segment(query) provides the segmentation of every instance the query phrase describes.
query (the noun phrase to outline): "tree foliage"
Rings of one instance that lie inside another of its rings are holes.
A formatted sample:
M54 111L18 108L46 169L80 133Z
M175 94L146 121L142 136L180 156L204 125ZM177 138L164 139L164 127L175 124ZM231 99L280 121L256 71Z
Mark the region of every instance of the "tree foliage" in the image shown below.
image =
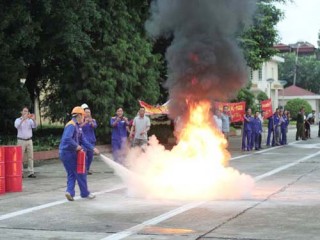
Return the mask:
M258 101L263 101L268 99L269 98L267 94L265 92L261 91L257 94L257 97L256 97Z
M285 106L285 109L289 111L291 111L290 112L292 119L296 120L297 115L301 107L304 107L305 109L305 113L311 113L312 109L311 105L306 100L297 98L296 99L292 99L287 102Z
M293 85L294 75L296 70L296 85L300 87L318 94L320 93L320 81L319 83L320 75L320 61L314 56L299 56L297 59L295 53L288 53L281 55L285 60L285 62L279 65L279 78L288 82L288 85Z
M244 53L246 61L248 66L255 70L259 69L259 68L264 61L269 60L272 56L276 54L277 52L273 47L277 40L278 35L275 26L281 19L283 15L282 12L272 3L280 1L264 0L258 0L256 13L254 17L252 26L242 35L240 42L241 47L244 49Z
M231 101L234 102L242 102L242 101L246 102L246 109L251 108L253 112L258 109L255 103L255 97L253 93L247 88L242 88L238 93L236 98Z
M161 56L152 53L152 44L145 35L143 27L148 11L148 0L137 2L127 0L110 1L94 0L71 1L55 0L42 0L40 1L11 1L3 5L2 18L0 42L2 48L0 52L2 61L7 56L6 62L12 69L11 73L5 68L5 64L1 61L1 66L6 72L5 78L16 90L21 78L26 78L26 85L31 102L40 97L40 90L45 92L44 98L40 105L45 108L47 116L54 120L64 121L66 113L70 112L73 106L86 102L91 108L100 125L99 129L105 134L108 128L109 117L113 115L117 107L122 106L128 115L135 115L138 108L138 98L154 104L158 101L159 93L159 77L161 65ZM17 37L13 42L9 40L13 34ZM10 87L1 85L4 89ZM8 56L12 56L12 61Z

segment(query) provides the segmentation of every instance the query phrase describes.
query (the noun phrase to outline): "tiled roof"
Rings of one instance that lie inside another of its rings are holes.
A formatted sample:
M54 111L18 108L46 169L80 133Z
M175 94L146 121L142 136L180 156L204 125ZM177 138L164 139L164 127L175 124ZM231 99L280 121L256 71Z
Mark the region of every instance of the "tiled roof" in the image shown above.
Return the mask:
M315 53L316 49L314 45L308 42L296 42L298 43L288 44L279 43L273 46L281 52L298 52L299 55L311 55Z
M291 86L290 86L284 89L284 93L283 96L311 96L318 95L314 93L299 87L293 85ZM282 96L282 90L279 90L279 96Z

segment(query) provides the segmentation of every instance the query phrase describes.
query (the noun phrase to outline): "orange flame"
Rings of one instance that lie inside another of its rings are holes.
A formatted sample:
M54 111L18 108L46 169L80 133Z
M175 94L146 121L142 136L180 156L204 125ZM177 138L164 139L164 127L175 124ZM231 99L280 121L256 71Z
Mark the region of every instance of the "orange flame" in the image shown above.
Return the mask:
M129 192L134 195L142 195L147 197L167 199L192 200L238 198L246 196L251 192L254 184L253 179L249 176L240 173L236 170L226 166L230 156L229 152L226 150L227 142L223 135L219 130L215 128L210 111L211 106L209 102L202 102L195 104L189 104L189 120L185 125L179 136L179 142L171 151L165 150L163 146L159 144L154 135L150 138L148 147L136 159L137 148L130 152L128 157L131 168L140 178L138 182L137 179L129 179L128 184Z

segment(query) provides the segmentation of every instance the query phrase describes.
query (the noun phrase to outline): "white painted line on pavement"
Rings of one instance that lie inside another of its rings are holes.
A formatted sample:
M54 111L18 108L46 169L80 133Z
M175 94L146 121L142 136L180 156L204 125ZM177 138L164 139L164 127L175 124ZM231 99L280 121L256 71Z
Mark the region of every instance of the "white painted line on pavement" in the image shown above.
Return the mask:
M60 201L56 201L49 203L45 204L34 207L29 208L14 212L2 215L0 215L0 221L3 220L11 218L36 211L54 206L62 204L68 202L68 200L58 200ZM120 186L106 190L94 193L95 195L99 195L110 192L122 189L125 187L123 186ZM82 199L79 196L74 198L75 200Z
M123 231L102 239L105 240L111 240L122 239L134 234L140 231L147 226L149 226L157 224L161 222L177 215L184 212L199 206L200 205L206 202L204 200L203 202L199 202L191 203L187 204L175 209L156 217L146 221L142 223Z
M314 157L320 154L320 151L317 152L312 154L304 157L292 163L287 164L261 175L254 178L256 182L257 181L261 181L260 180L275 174L282 171L286 169L294 166L304 161Z
M246 154L231 158L230 161L237 159L243 158L249 156L259 154L273 150L283 147L290 145L295 145L293 144L300 142L298 141L294 141L296 142L292 142L286 145L285 145L270 147L269 148L257 151L253 151L252 153Z
M181 213L182 213L199 206L208 201L201 201L203 202L198 202L184 205L176 209L170 211L159 216L146 221L142 223L120 232L111 235L107 237L100 239L103 240L120 240L137 233L147 226L154 225L171 218ZM275 169L266 173L261 175L254 178L257 181L270 176L298 164L301 162L316 156L320 154L320 151L302 158L294 162Z

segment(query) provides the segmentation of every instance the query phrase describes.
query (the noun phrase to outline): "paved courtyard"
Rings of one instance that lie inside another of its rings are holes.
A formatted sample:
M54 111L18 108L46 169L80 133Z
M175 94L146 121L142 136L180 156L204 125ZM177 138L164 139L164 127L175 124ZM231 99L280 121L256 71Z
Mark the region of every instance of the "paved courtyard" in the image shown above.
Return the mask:
M320 239L320 189L320 140L317 136L317 126L312 127L312 139L305 141L294 141L295 129L289 129L289 145L263 149L259 151L245 152L240 152L240 137L231 137L229 150L231 154L230 166L242 172L252 176L255 180L255 187L251 198L239 200L200 201L149 200L141 198L128 197L125 187L120 178L114 174L112 169L96 156L92 167L93 175L88 176L88 183L91 191L97 195L96 199L91 200L76 198L75 202L68 202L64 196L66 181L65 172L59 160L53 160L43 161L37 164L36 169L37 179L23 178L23 192L0 194L0 239L114 239L153 239L157 240L164 239L174 240L205 239L257 240L284 239L293 240L310 239Z

